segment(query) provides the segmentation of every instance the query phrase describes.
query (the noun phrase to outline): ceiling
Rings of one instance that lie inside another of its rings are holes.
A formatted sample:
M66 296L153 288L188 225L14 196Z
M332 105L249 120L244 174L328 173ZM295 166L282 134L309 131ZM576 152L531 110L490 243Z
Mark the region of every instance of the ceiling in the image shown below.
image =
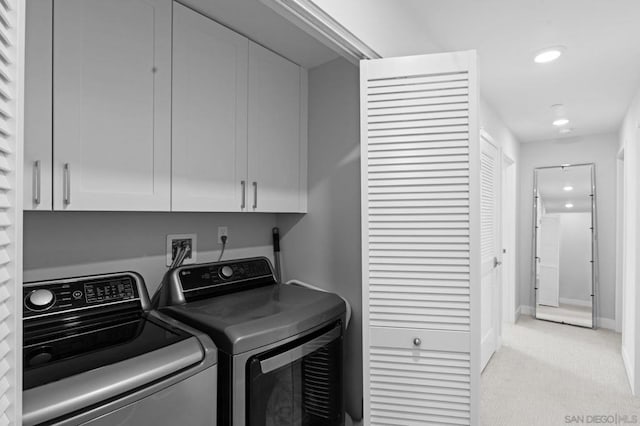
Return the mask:
M314 2L383 56L390 56L474 49L478 51L481 94L521 142L528 142L618 131L633 96L640 86L640 0L413 0L314 0ZM311 68L337 58L337 54L320 42L279 15L259 0L179 0L185 4L218 21L307 68ZM551 124L555 115L550 107L555 104L563 104L574 131L563 136ZM566 53L558 60L548 64L533 63L534 54L541 49L556 45L566 46Z
M443 50L478 49L481 94L498 112L506 124L522 143L559 137L558 130L551 125L553 119L552 104L564 104L574 131L567 136L603 133L618 130L633 96L640 86L640 1L636 0L431 0L405 0L402 4L411 9L416 19L421 20L431 40ZM565 46L567 50L559 60L546 64L533 63L534 54L541 49L556 45Z
M314 38L288 21L258 0L180 0L181 3L213 19L287 58L292 61L306 68L311 68L332 60L338 57L336 53Z
M547 213L587 212L591 212L591 170L590 166L574 166L576 167L538 169L538 190L544 206ZM574 187L571 191L566 191L562 188L566 186ZM567 203L573 204L573 209L565 208Z

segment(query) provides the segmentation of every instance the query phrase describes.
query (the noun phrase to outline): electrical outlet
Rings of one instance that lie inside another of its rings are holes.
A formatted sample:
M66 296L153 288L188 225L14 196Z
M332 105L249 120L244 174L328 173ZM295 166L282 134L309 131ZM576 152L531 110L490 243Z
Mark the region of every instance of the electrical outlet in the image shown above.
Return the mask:
M173 234L167 235L166 256L166 265L170 267L177 254L180 247L185 244L187 245L187 254L182 264L191 264L196 263L197 245L197 234Z
M218 235L217 240L219 244L222 244L222 238L223 236L227 237L227 243L228 241L228 230L226 226L219 226L218 229Z

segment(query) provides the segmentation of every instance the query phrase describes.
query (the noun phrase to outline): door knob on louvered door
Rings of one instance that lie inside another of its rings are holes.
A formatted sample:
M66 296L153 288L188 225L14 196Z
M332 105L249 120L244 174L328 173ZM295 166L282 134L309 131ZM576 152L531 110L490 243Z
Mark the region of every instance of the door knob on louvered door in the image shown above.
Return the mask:
M414 338L413 342L414 346L420 346L421 344L422 343L420 338Z

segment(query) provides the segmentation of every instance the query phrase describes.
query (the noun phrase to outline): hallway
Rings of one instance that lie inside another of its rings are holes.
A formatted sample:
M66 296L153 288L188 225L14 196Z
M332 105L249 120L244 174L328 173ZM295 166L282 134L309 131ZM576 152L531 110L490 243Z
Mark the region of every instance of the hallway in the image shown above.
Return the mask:
M495 353L482 375L481 406L481 425L486 426L527 426L601 423L608 424L622 424L629 423L634 424L640 421L640 398L633 398L627 380L620 352L620 335L605 329L593 330L536 320L528 316L521 316L516 325L504 325L502 347ZM618 420L611 418L595 419L589 416L617 416Z

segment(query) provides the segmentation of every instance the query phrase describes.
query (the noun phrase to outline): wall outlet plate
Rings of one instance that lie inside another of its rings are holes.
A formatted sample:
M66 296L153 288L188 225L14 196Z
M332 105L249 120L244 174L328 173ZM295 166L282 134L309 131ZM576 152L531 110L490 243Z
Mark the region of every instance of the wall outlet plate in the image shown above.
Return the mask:
M217 240L218 244L222 244L221 236L226 236L227 238L227 244L228 242L228 230L226 226L219 226L218 229L218 235Z
M174 258L177 253L178 247L185 241L191 246L182 264L192 264L197 262L197 234L171 234L167 235L166 244L166 266L171 266Z

